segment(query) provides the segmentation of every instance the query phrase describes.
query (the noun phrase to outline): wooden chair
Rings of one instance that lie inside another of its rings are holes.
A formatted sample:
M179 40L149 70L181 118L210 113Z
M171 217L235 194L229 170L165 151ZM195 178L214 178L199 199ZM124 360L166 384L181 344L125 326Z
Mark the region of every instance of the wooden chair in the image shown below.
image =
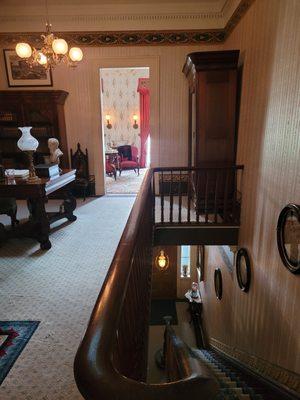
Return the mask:
M89 187L91 179L90 180L88 161L88 152L86 148L85 153L83 153L80 147L80 145L78 142L76 152L73 154L72 148L70 151L71 155L71 167L76 170L76 177L74 185L75 192L80 192L84 200L86 199L87 191Z

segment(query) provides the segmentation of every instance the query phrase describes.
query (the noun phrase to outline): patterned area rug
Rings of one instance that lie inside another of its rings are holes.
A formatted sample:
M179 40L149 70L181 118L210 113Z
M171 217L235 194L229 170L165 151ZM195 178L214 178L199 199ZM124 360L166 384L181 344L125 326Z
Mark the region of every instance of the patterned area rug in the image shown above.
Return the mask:
M106 176L106 194L129 194L133 193L134 194L138 193L139 189L141 185L145 174L148 169L144 168L140 170L140 174L138 175L132 170L126 170L122 171L121 177L118 172L116 181L113 177Z
M21 353L24 348L39 325L39 321L0 321L0 386L3 381L7 375L14 363Z

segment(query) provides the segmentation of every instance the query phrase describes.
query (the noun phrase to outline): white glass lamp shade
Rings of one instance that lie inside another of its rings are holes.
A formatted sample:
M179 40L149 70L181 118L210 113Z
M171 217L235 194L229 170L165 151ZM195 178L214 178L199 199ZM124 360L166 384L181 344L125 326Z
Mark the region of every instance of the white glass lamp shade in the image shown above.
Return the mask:
M74 62L78 62L82 60L83 58L83 53L81 49L77 47L72 47L69 52L69 56L72 61Z
M68 51L68 45L66 41L64 39L58 38L59 39L54 39L52 43L52 48L55 53L59 55L63 55L67 53Z
M18 129L22 132L22 136L21 137L18 141L17 144L18 148L22 151L36 151L37 148L39 144L38 140L32 136L30 132L32 128L33 127L19 127Z
M16 45L15 50L17 54L20 58L29 58L32 54L32 50L31 46L27 43L25 43L21 42Z
M38 53L37 62L41 65L46 65L48 61L46 56L42 53Z

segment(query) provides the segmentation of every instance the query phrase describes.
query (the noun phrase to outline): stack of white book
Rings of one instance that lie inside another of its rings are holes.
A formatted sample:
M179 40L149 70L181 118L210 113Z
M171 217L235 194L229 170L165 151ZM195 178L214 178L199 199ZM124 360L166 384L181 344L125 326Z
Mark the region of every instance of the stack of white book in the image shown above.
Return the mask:
M9 177L20 178L25 179L29 177L29 170L27 169L6 169L5 172L6 176Z

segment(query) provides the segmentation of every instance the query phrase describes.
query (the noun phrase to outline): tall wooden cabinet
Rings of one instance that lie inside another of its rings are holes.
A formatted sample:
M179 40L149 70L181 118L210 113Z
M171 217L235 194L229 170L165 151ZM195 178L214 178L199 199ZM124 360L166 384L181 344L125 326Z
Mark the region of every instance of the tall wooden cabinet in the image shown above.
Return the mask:
M26 158L22 152L17 148L17 142L21 134L17 127L22 126L32 126L32 134L39 142L39 146L35 155L35 163L43 162L43 156L49 154L47 142L50 137L57 138L60 143L60 147L64 154L61 159L61 165L64 169L69 167L68 150L65 120L64 109L64 104L69 93L61 90L7 90L5 91L0 91L0 152L3 162L7 167L16 168L22 168L26 162Z
M237 91L238 65L239 51L222 51L200 52L191 53L187 56L183 71L187 78L189 83L189 166L199 167L212 166L226 166L235 164L236 152Z

